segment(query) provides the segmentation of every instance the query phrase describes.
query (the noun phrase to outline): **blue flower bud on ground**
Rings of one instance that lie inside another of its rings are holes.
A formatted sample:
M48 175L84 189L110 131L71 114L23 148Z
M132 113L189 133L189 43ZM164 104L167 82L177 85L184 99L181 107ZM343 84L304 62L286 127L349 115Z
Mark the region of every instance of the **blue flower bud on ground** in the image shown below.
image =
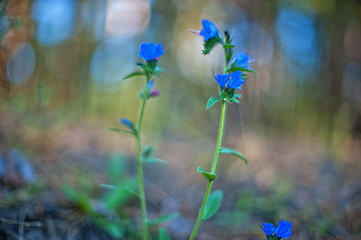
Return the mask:
M219 34L218 30L214 23L206 19L203 19L202 21L202 25L203 29L201 30L199 35L203 37L204 37L204 41L206 41L211 38L216 38L220 35Z
M121 121L122 124L126 125L129 129L133 129L133 124L130 120L126 118L122 118Z
M283 220L279 222L279 224L275 230L275 234L279 237L286 239L290 237L292 234L291 230L292 226L292 224L291 223L284 220Z
M242 75L241 71L238 70L232 73L229 81L227 87L233 89L241 90L241 86L245 83L245 81L242 77Z
M164 54L163 45L159 43L156 46L154 43L150 42L151 43L142 43L140 46L139 57L147 61L154 60L152 59L158 60L159 57Z
M154 84L154 82L155 81L151 80L147 82L149 83L147 85L148 93L152 88Z
M217 82L221 88L224 88L229 80L230 76L228 73L223 75L219 74L216 76L215 77L215 78Z
M249 69L249 62L251 61L249 55L241 52L237 53L234 59L234 63L237 67L246 68L244 69Z
M262 225L264 226L262 227L261 228L267 236L271 236L274 233L275 229L274 225L270 223L263 223Z

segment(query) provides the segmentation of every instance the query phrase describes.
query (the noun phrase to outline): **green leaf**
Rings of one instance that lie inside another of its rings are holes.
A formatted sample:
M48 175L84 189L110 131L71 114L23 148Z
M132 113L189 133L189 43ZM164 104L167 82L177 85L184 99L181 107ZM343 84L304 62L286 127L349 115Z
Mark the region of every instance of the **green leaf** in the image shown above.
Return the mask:
M246 159L244 155L230 148L223 147L220 149L220 153L227 154L231 154L240 158L245 161L246 164L248 164L248 160Z
M102 219L97 218L99 219L95 219L95 223L106 231L115 238L118 239L123 237L124 235L124 230L119 221L115 222L115 223L107 219L101 218Z
M227 49L234 48L235 46L231 44L226 44L222 46L224 47L222 48Z
M103 201L105 205L108 209L118 209L122 207L136 196L140 196L136 193L135 193L133 189L136 189L136 181L127 181L129 182L124 182L122 183L122 187L116 188L114 188L110 191L103 197ZM108 188L111 188L111 185L108 185Z
M130 74L123 78L123 80L125 80L133 77L145 75L144 72L134 72Z
M164 222L178 217L182 214L179 213L177 212L175 213L174 213L167 214L160 216L155 219L148 222L149 227L150 226L153 226Z
M127 192L127 193L132 194L135 196L139 197L139 194L136 192L132 190L128 189L113 185L105 184L100 184L100 187L111 189L115 189L115 190Z
M66 186L63 186L63 192L65 197L72 202L81 208L84 212L88 214L92 214L94 212L94 208L90 197L86 194L85 193L80 191L76 191L75 189L68 185L64 185Z
M256 74L257 73L253 70L240 67L232 66L229 68L228 68L226 72L229 73L236 72L234 71L240 70L242 72L251 72Z
M221 101L221 100L215 97L210 97L207 103L206 110L213 106L214 104L220 101Z
M217 36L219 37L215 37L211 38L204 42L204 50L202 52L203 55L205 55L209 54L216 45L222 42L222 41L221 37Z
M256 75L256 71L249 69L243 68L243 71L255 73Z
M154 148L152 146L149 145L145 146L145 147L143 151L143 156L144 158L148 158L150 156L154 153Z
M116 128L109 128L108 130L115 132L122 133L130 134L136 136L136 134L134 132L123 130Z
M143 159L144 164L145 163L156 164L166 164L167 166L168 162L166 162L166 161L156 157L150 156L152 157L150 157Z
M171 240L171 239L167 231L163 228L159 228L159 240Z
M202 173L202 174L208 181L212 181L215 180L216 176L216 174L211 173L204 171L202 167L199 166L197 170L197 173Z
M202 220L205 220L209 218L213 215L215 214L219 207L223 196L223 192L220 190L214 190L209 196L206 204L205 209L202 216Z

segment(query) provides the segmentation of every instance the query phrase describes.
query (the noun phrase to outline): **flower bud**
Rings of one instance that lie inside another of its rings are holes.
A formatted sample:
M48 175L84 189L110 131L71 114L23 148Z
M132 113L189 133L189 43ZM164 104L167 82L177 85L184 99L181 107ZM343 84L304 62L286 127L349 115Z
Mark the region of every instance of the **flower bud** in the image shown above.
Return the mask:
M154 98L160 95L160 91L158 90L154 90L150 92L149 96L153 98Z
M133 124L130 120L126 118L122 118L121 121L122 124L126 125L129 129L133 129L134 128Z

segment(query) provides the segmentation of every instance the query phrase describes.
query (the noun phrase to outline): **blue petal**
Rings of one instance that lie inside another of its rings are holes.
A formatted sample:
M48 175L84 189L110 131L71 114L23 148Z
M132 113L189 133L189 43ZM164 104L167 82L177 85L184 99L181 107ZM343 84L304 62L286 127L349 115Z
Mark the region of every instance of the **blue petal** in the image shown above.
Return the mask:
M156 45L156 47L154 57L155 58L157 58L164 54L163 45L159 43Z
M148 61L149 55L149 47L147 43L142 43L140 46L139 57Z
M147 61L151 60L155 58L155 44L151 42L149 43L148 44L148 59L146 59Z
M291 227L292 229L292 225L291 223L284 220L281 220L279 224L275 231L276 235L279 237L285 238L286 237L284 236L289 237L289 234L293 234L290 231Z
M234 58L232 59L231 63L236 65L236 67L242 67L240 68L250 69L249 64L251 61L250 56L248 54L241 52L237 52L239 53L236 53Z
M203 19L202 22L202 26L203 28L200 33L201 34L199 35L204 37L204 41L206 41L211 38L216 37L218 37L218 31L215 25L215 24L210 21L206 19Z
M261 228L267 236L271 236L275 230L274 225L270 223L263 223L262 225L264 226L262 227Z
M207 19L203 19L202 22L202 26L205 31L209 33L211 30L210 31L210 26L212 23Z
M231 75L231 79L229 80L228 87L231 88L235 88L239 90L241 90L241 87L244 83L244 79L242 77L241 71L238 70L238 71L233 72Z
M229 79L229 75L228 73L223 75L219 74L215 77L215 78L220 87L224 88Z
M290 237L292 234L291 230L288 231L282 235L282 238L286 239Z

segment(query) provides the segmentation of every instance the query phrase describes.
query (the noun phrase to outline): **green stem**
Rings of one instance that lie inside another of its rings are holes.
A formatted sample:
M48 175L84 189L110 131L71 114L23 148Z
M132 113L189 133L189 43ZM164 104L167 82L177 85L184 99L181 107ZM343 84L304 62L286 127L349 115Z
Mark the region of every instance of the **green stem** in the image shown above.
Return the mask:
M220 120L217 143L213 161L211 172L212 173L214 174L216 172L216 168L220 151L221 144L222 140L224 124L225 115L226 107L226 102L222 101L221 115ZM209 181L207 187L201 208L198 215L194 228L190 237L189 240L193 240L196 234L203 216L205 207L211 190L212 185L212 181Z
M141 211L141 222L142 228L141 226L142 238L144 240L148 240L148 230L147 226L146 207L145 194L144 190L143 169L142 149L141 142L141 133L144 111L145 107L148 93L147 85L146 83L143 90L143 95L138 117L137 128L137 175L138 184L139 196ZM149 79L147 75L147 82L148 84Z

